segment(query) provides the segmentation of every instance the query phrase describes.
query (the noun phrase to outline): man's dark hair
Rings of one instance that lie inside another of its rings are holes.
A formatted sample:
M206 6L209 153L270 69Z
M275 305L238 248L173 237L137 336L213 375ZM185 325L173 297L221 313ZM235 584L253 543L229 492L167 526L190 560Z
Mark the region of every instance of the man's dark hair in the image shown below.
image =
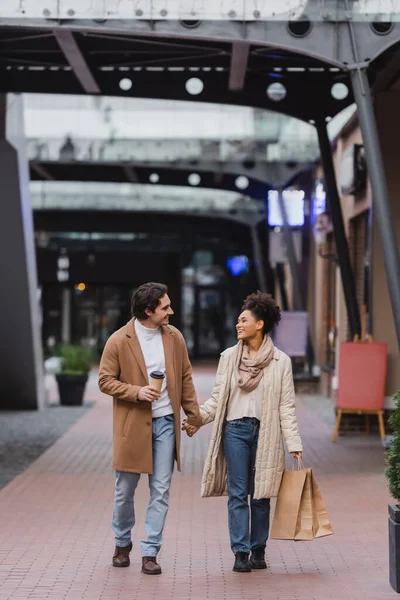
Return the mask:
M168 289L166 285L159 283L150 282L142 285L136 290L132 297L131 304L132 315L139 320L144 320L148 319L148 316L144 310L148 309L152 312L154 312L160 302L161 298L168 293Z
M259 291L250 295L246 298L242 307L242 312L246 310L251 311L254 317L258 320L264 321L264 325L263 330L264 334L268 334L281 319L281 310L280 308L270 294L264 293Z

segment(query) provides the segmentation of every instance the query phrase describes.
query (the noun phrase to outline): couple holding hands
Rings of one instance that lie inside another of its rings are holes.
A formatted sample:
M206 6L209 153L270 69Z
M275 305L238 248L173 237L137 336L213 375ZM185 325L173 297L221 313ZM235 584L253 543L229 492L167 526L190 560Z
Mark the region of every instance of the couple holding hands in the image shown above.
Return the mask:
M113 560L114 567L126 567L130 565L131 532L135 522L134 495L141 473L149 475L150 498L145 521L146 539L141 541L142 572L146 574L161 574L161 568L157 561L168 507L170 485L175 461L180 471L180 416L182 407L187 417L181 428L191 437L204 425L214 422L201 485L202 497L228 495L228 519L231 547L235 557L233 571L240 572L266 568L265 549L269 533L270 497L277 497L285 465L284 441L293 458L301 458L302 446L296 418L294 388L290 358L274 346L269 334L280 319L280 309L270 295L258 292L246 297L236 326L238 343L221 354L214 388L209 399L199 407L192 379L192 370L183 336L177 329L169 325L169 318L173 313L167 287L158 283L146 283L138 288L132 298L132 320L110 337L104 349L99 371L99 386L101 391L113 397L113 466L116 472L115 493L112 523L116 544ZM149 385L155 370L165 374L161 386Z

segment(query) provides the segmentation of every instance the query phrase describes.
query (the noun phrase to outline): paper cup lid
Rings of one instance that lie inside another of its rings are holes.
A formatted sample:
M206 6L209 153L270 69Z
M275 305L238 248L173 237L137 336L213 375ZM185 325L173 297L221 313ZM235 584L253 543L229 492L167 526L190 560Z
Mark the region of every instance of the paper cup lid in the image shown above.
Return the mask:
M164 373L160 371L154 371L150 373L150 377L154 379L164 379L165 377Z

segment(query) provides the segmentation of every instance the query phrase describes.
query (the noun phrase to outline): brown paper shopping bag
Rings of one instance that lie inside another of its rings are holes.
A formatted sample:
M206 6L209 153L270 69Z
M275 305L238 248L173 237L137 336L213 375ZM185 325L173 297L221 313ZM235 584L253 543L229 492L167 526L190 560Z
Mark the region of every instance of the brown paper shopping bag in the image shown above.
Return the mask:
M300 541L300 540L307 541L314 539L313 528L313 513L312 492L311 473L311 469L304 469L306 476L300 503L294 539Z
M299 526L299 520L300 506L306 479L306 470L293 470L284 472L276 504L274 516L270 534L271 539L286 539L291 540L295 539L296 531Z
M307 541L320 537L333 534L333 533L320 491L310 468L284 472L278 496L270 535L272 539Z
M334 533L323 501L322 496L314 476L311 469L311 474L312 493L313 505L313 525L316 538L325 536L330 535Z

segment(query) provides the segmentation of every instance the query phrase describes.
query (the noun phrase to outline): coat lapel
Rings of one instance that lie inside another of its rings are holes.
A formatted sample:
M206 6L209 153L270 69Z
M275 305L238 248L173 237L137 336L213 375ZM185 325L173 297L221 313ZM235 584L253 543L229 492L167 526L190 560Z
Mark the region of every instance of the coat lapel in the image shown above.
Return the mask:
M127 336L128 344L145 379L148 383L148 376L143 355L138 338L137 337L134 326L134 321L133 319L127 323Z
M162 336L164 351L166 370L167 384L168 394L170 399L173 404L175 404L177 397L175 386L175 337L173 334L171 329L167 326L162 328Z

